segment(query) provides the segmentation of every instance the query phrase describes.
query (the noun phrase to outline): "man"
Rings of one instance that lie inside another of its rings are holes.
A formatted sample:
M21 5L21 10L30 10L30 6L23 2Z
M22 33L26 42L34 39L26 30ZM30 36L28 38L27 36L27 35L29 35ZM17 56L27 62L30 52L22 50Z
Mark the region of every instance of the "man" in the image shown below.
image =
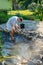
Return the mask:
M14 40L14 37L13 36L16 29L17 31L19 27L18 23L21 22L22 22L22 18L16 16L12 16L11 19L10 17L6 25L7 27L7 29L10 33L11 39Z

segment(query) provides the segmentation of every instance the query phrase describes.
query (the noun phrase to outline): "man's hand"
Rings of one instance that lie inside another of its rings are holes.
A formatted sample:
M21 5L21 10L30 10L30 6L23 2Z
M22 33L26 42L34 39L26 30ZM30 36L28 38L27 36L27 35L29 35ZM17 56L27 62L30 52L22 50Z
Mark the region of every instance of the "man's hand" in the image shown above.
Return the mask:
M18 30L19 28L19 27L16 23L15 29Z
M18 29L18 31L19 33L24 32L20 29Z

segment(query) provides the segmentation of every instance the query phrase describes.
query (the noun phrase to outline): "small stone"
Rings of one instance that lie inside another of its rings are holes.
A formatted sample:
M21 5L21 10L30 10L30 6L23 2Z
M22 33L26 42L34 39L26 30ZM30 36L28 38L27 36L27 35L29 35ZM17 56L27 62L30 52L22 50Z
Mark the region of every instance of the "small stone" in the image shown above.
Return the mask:
M27 65L37 65L31 61L29 61Z
M43 56L41 59L42 63L43 61Z

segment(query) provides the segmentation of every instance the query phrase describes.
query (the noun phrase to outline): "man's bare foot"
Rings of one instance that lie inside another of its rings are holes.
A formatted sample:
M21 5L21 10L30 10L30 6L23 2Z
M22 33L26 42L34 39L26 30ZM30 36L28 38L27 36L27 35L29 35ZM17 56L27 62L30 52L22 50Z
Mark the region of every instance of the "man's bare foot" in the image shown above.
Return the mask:
M16 39L13 37L11 37L10 40L12 40L14 43Z
M15 42L16 39L13 37L10 39Z

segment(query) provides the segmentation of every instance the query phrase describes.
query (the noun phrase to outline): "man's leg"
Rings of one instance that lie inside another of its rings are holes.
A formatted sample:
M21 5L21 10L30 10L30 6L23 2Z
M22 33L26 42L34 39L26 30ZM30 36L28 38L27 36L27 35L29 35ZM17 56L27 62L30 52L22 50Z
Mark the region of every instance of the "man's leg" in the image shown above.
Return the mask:
M10 32L11 39L14 40L14 36L13 38L15 30L13 28Z

